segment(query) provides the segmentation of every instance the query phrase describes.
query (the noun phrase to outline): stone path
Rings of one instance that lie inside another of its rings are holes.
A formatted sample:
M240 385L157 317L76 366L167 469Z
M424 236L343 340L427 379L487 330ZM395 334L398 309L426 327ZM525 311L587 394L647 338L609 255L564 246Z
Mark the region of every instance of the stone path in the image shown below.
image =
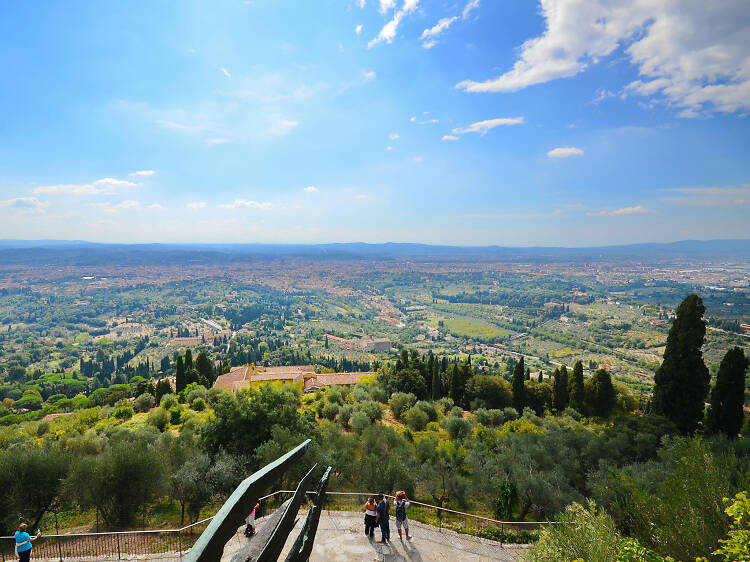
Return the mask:
M394 519L391 523L391 543L385 545L379 544L379 529L373 541L364 535L363 516L357 513L330 511L324 511L321 518L310 562L378 561L391 562L411 561L416 562L451 562L459 560L463 562L515 561L520 559L519 554L525 550L525 546L513 545L502 545L496 542L450 531L412 521L410 527L415 537L412 541L399 540ZM222 562L229 562L234 554L238 552L252 540L243 536L244 525L226 546ZM306 512L301 511L295 530L291 536L295 537L300 531ZM287 542L281 557L283 561L294 539ZM264 520L258 520L259 533Z

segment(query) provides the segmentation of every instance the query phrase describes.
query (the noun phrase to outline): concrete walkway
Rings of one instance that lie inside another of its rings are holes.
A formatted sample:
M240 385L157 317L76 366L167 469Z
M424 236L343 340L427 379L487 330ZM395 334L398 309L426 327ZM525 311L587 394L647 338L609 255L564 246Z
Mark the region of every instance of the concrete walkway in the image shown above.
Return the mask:
M502 545L496 542L411 521L411 530L415 539L400 542L393 517L391 523L391 543L384 545L377 543L381 535L377 529L374 541L364 535L363 515L349 512L324 511L321 517L310 562L381 561L448 562L513 561L520 560L519 554L525 550L525 546L513 545ZM254 539L243 537L244 525L226 546L222 562L230 562L232 556ZM306 513L301 510L295 530L290 536L295 538L302 526ZM293 540L287 542L281 558L285 558ZM258 530L263 524L265 518L258 521Z

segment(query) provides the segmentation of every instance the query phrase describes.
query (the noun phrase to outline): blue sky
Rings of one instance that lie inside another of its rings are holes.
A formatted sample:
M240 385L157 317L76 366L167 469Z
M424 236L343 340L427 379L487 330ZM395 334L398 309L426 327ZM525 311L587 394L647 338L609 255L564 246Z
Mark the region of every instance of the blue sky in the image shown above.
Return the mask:
M484 245L590 245L687 239L750 238L750 7L745 0L690 1L646 0L477 0L446 1L402 0L160 2L71 2L59 3L6 2L0 24L0 238L48 238L119 242L274 242L391 241Z

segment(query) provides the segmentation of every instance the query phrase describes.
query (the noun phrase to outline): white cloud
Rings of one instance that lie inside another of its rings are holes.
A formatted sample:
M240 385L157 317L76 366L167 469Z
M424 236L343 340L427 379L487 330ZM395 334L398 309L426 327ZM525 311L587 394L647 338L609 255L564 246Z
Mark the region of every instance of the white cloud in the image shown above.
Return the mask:
M558 217L563 215L563 211L560 209L556 209L555 211L546 213L489 213L468 214L462 215L462 218L473 219L500 220L526 220Z
M207 203L205 202L191 202L186 204L186 207L191 210L196 210L203 209L207 207Z
M369 199L369 195L363 193L359 193L354 196L354 199L359 200L367 200Z
M132 210L140 208L140 202L136 200L126 200L116 204L109 202L87 203L87 206L96 208L108 213L116 212L120 210Z
M507 126L523 124L524 122L524 117L517 117L515 118L498 118L476 122L464 128L456 128L451 131L455 134L470 133L478 133L483 136L490 130L499 126Z
M358 4L360 8L364 8L365 6L366 0L358 0Z
M376 78L376 74L374 71L370 70L362 71L362 75L365 81L370 81Z
M112 194L122 188L131 188L138 187L139 184L125 180L120 180L112 178L102 178L87 184L64 184L41 186L34 188L32 192L38 194L46 194L89 195Z
M590 217L617 216L623 216L641 214L655 214L655 211L641 205L636 205L638 206L625 207L609 211L603 210L596 212L587 212L586 215Z
M219 70L226 76L230 78L231 78L231 74L230 73L226 68L222 67Z
M391 10L395 7L395 0L379 0L379 13L384 14Z
M601 88L596 91L596 97L588 103L596 104L609 98L615 97L615 94L610 90L603 88Z
M223 138L211 138L206 140L206 144L210 146L214 146L224 144L230 141L227 140L229 139Z
M402 7L394 13L393 19L384 25L377 37L371 40L368 44L368 48L371 48L377 44L382 42L391 43L395 37L400 23L404 16L416 10L418 6L419 0L404 0ZM384 1L392 7L395 5L395 0L381 0L381 14Z
M152 210L163 210L166 208L160 204L156 203L155 203L147 206L147 209Z
M443 141L457 141L461 138L453 135L444 135L442 138Z
M395 140L400 138L400 136L399 134L395 132L391 132L389 135L389 139L391 140Z
M423 157L421 156L415 156L413 159L414 162L419 163L423 162Z
M416 122L417 119L416 116L412 116L410 119L410 122Z
M585 152L581 149L576 147L558 147L547 152L547 156L550 158L564 158L576 156L583 156Z
M130 173L129 176L142 177L146 177L151 176L155 174L155 170L141 170Z
M545 33L524 42L513 68L496 78L484 81L465 80L456 86L470 92L508 92L556 79L574 76L622 47L627 58L637 68L640 78L626 86L629 91L644 96L651 96L681 109L680 117L693 117L712 111L727 113L750 110L750 22L746 0L725 0L717 2L654 0L540 0L541 13L545 21Z
M471 11L479 7L480 0L469 0L469 1L464 8L462 12L462 18L467 19Z
M675 188L667 190L678 195L664 199L679 204L692 206L709 207L741 207L750 206L750 184L736 186L696 187Z
M459 18L456 16L450 18L446 17L439 20L437 24L430 28L424 30L420 38L423 42L423 47L427 49L432 48L436 43L434 39L440 35L444 31L450 28L450 26Z
M355 27L355 32L358 36L359 35L362 33L363 28L364 27L360 24Z
M0 201L0 208L7 208L22 211L39 212L43 212L43 207L47 206L49 203L40 201L37 197L20 197L6 200Z
M281 136L285 135L289 133L300 124L298 121L284 118L278 118L273 120L267 131L270 135Z
M386 149L386 151L390 151L392 150L392 146L387 146Z
M317 187L313 186L308 186L304 188L304 192L315 193L319 192L319 190Z
M236 199L233 203L229 204L222 204L221 207L231 209L244 208L259 209L264 210L269 209L273 206L271 202L259 202L251 200L240 199Z

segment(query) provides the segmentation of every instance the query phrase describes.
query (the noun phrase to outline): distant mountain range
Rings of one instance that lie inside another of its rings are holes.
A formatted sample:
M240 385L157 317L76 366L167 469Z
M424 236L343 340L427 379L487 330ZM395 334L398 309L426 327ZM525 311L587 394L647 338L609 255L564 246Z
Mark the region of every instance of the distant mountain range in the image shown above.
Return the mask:
M365 243L287 244L105 244L82 241L44 240L0 240L0 264L11 265L95 265L116 264L120 265L222 263L247 261L255 259L291 258L330 259L411 259L447 261L538 260L572 260L643 259L652 260L685 258L750 259L750 239L690 240L667 243L653 243L575 248L557 247L453 246L404 243L369 244Z

